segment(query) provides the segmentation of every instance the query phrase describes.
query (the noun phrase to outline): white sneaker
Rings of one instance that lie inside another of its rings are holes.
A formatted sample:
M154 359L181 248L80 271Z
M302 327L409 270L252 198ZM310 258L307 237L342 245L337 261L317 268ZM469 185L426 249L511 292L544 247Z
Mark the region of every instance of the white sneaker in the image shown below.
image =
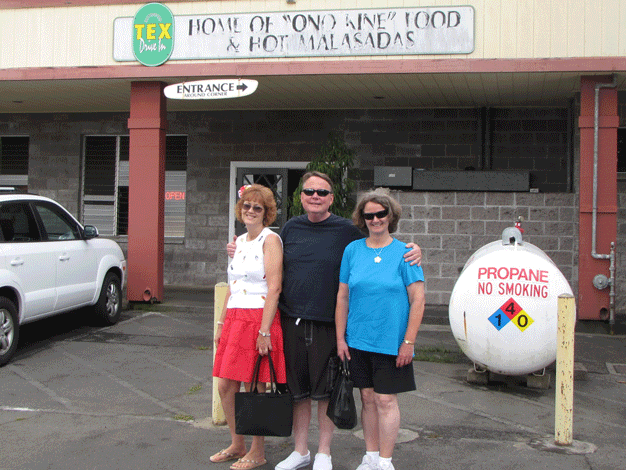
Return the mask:
M311 460L310 455L310 451L308 451L306 455L302 456L301 454L294 450L288 457L279 463L275 466L275 470L295 470L309 465Z
M317 453L314 460L313 469L311 470L332 470L332 461L331 456L323 453Z
M392 463L387 461L379 460L378 467L381 470L395 470L395 469Z
M379 470L380 468L378 465L378 460L366 454L362 459L362 463L358 466L356 470Z

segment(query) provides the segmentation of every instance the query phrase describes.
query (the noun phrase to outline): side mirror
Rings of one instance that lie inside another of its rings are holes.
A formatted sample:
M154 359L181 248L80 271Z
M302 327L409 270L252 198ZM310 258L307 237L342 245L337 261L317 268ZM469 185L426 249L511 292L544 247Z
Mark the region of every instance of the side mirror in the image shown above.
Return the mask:
M83 229L83 233L84 237L86 240L98 237L99 235L98 229L95 226L91 225L85 225Z

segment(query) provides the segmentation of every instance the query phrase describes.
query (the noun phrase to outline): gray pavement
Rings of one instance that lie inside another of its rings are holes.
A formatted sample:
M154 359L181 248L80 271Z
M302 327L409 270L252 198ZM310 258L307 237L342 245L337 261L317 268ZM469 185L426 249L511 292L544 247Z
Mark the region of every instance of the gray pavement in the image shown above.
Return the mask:
M229 444L228 428L211 424L212 292L170 292L162 304L125 311L121 322L110 328L98 328L85 323L57 331L48 323L25 332L36 339L21 344L14 361L0 369L0 428L4 447L0 455L0 469L227 469L227 464L210 464L209 456ZM415 347L424 360L415 362L417 391L399 395L403 426L394 456L395 469L625 469L626 462L626 336L605 334L598 325L582 328L576 335L576 362L587 369L586 379L575 381L573 446L554 447L555 385L546 390L530 389L520 378L498 377L486 385L469 384L466 379L471 363L459 352L442 310L429 308ZM337 431L333 443L333 461L335 470L354 470L360 462L364 449L360 424L352 431ZM268 470L292 451L292 438L267 438ZM313 454L318 433L314 418L309 443Z

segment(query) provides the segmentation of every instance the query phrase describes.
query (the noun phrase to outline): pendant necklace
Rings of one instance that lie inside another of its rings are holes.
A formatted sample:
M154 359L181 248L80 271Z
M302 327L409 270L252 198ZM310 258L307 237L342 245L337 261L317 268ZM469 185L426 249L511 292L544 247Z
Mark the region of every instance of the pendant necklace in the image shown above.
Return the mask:
M386 247L382 247L377 253L376 250L377 249L371 248L375 251L376 255L376 256L374 259L375 263L380 263L382 259L381 259L380 255L382 251L387 247L385 246Z

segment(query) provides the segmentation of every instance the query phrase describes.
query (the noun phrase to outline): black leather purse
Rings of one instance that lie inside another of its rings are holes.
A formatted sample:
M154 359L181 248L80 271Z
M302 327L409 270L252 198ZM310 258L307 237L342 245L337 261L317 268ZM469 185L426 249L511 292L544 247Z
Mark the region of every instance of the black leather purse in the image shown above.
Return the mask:
M291 436L293 420L293 398L291 394L284 390L284 387L278 388L276 381L276 374L270 354L263 356L259 355L255 364L250 392L236 392L235 397L235 423L236 433L242 435L277 436ZM269 361L271 385L269 390L265 393L259 393L257 387L259 379L260 367L263 357L267 357Z
M330 397L327 411L327 415L339 429L353 429L357 423L357 418L356 407L353 392L353 383L350 377L349 364L345 357L339 367L340 370L336 377Z

